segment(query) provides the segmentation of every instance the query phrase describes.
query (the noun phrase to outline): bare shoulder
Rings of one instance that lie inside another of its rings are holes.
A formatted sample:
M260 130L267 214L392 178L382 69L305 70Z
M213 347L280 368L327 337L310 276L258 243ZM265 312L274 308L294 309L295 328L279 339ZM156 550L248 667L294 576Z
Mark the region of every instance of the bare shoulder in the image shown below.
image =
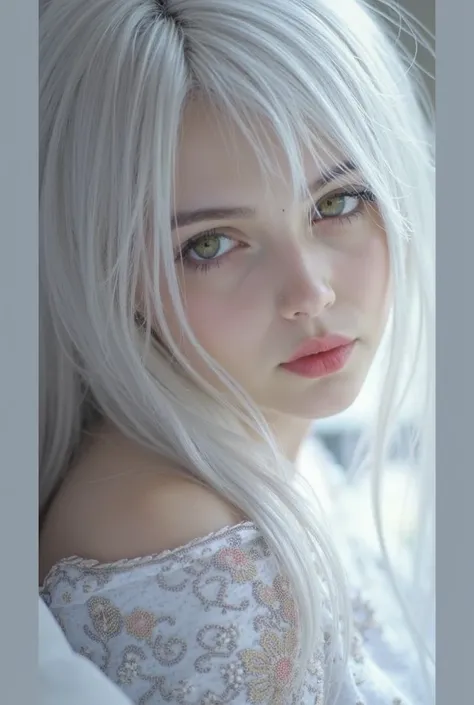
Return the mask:
M69 482L59 494L46 518L40 541L40 582L54 564L65 557L76 556L107 562L156 554L186 545L191 541L240 522L245 518L233 507L209 488L184 475L177 474L164 464L152 467L142 457L138 457L131 473L123 466L123 473L97 478L84 482ZM75 469L75 476L90 472L90 467ZM133 459L127 458L127 464Z

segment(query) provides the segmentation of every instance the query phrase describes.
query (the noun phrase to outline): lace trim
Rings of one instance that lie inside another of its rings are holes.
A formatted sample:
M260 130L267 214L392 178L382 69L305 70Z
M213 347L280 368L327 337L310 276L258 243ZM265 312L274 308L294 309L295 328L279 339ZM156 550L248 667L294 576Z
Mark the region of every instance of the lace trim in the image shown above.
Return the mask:
M165 550L159 553L133 558L120 559L114 562L104 563L94 559L88 559L74 555L60 560L52 566L39 589L40 595L47 591L50 584L61 570L70 566L87 569L89 571L114 571L124 569L130 569L135 567L163 561L171 557L191 550L241 531L259 531L252 521L244 521L233 526L226 526L203 537L199 537L181 546L174 549Z

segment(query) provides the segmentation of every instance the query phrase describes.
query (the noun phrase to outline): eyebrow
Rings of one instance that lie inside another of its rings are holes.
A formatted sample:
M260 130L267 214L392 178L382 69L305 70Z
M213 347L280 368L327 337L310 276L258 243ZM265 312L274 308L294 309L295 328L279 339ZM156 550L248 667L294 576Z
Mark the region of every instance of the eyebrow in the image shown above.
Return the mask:
M215 221L229 219L238 219L249 218L255 215L255 209L248 207L218 207L216 208L204 208L188 211L179 211L171 218L171 226L172 230L205 221ZM322 173L320 177L309 186L309 191L312 195L324 186L330 183L340 176L356 171L356 166L351 162L344 162Z

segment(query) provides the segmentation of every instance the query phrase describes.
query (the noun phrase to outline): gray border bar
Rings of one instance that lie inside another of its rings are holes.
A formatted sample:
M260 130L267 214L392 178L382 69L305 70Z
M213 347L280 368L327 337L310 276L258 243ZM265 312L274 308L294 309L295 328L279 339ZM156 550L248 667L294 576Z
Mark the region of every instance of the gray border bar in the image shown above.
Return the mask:
M474 110L473 47L474 4L465 0L439 0L436 6L437 44L437 386L437 702L441 705L474 702L474 610L472 606L474 587L472 539L474 535L473 517L474 479L472 452L474 412L473 331L474 228L473 219Z
M0 114L1 153L0 210L2 229L0 240L0 286L3 294L0 305L1 343L0 446L2 470L0 474L0 531L3 569L0 591L1 624L5 642L0 661L1 701L14 705L34 702L36 661L37 611L36 595L37 575L37 245L37 3L6 0L0 4L0 83L2 90L2 107ZM466 332L473 324L472 266L474 254L474 229L471 212L474 151L472 132L474 118L472 85L474 6L465 0L440 0L437 4L438 257L437 288L438 331L437 360L438 433L437 437L438 551L437 619L438 625L438 701L439 705L466 702L472 695L472 661L474 654L474 613L470 599L473 583L471 539L474 529L467 526L473 515L474 484L471 457L473 381L472 344Z
M33 705L36 699L38 582L37 563L37 462L38 312L37 280L38 122L38 3L33 0L0 0L0 84L1 92L0 127L0 332L0 540L1 544L0 617L2 643L0 662L0 702L6 705Z

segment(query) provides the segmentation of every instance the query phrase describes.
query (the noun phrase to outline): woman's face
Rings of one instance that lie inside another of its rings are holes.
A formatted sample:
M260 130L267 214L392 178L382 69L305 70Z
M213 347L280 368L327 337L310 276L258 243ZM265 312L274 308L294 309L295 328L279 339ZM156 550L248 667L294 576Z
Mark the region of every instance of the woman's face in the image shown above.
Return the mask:
M230 137L223 123L196 101L186 111L177 164L175 211L179 224L173 231L177 273L183 294L188 321L201 345L242 386L263 411L312 420L340 412L355 400L365 379L387 321L389 268L386 239L376 204L366 198L341 194L363 191L366 186L356 172L316 186L313 192L314 203L295 203L285 171L269 183L263 181L254 153L244 139L235 130ZM280 366L291 358L304 341L335 333L355 342L343 368L310 379ZM189 343L184 342L166 290L161 292L172 334L194 367L210 381L216 381ZM308 184L315 184L322 175L308 157L306 165Z

